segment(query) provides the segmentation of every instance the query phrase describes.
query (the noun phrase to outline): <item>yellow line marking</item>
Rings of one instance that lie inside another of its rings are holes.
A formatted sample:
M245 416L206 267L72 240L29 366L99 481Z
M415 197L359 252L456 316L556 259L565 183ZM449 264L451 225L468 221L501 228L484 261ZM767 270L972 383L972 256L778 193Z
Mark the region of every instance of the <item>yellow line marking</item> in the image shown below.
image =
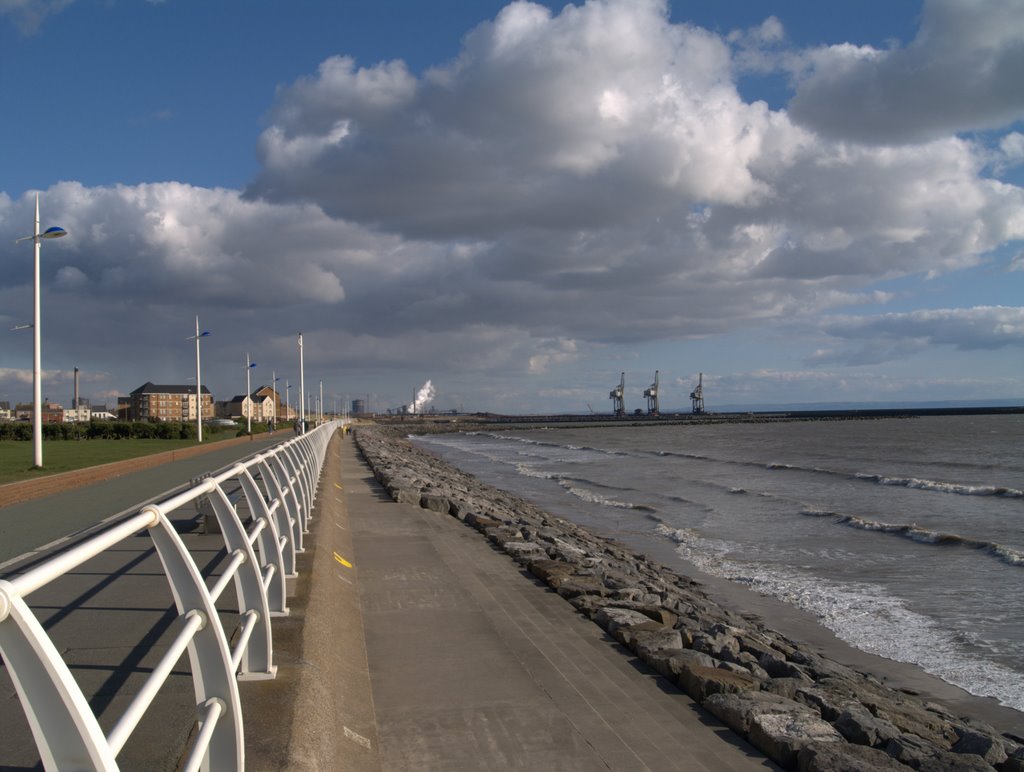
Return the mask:
M335 487L339 489L339 490L343 490L343 488L340 484L336 483L334 483Z
M353 568L352 564L339 555L335 551L333 554L335 560L344 566L348 568Z

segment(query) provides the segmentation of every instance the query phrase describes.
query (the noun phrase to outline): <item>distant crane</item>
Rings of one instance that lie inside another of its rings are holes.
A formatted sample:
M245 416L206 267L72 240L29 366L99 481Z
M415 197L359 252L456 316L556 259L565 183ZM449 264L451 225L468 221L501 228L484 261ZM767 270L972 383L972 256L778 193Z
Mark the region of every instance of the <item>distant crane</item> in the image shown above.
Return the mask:
M591 415L595 415L595 411L590 404L591 403L587 403L587 406Z
M613 411L615 416L620 417L625 416L624 396L625 373L622 371L619 385L610 392L609 396L613 402Z
M660 414L658 393L659 385L659 371L656 370L654 383L649 388L645 390L643 394L647 401L647 411L648 415L656 416Z
M700 372L698 385L695 388L690 394L690 398L692 401L692 414L702 414L705 412L702 382L703 376Z

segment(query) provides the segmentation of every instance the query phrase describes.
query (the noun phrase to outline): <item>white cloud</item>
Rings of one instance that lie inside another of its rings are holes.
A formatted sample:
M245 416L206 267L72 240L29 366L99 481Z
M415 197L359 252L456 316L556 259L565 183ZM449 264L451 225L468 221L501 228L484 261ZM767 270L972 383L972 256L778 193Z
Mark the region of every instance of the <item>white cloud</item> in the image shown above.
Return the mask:
M907 46L881 50L843 44L828 46L807 53L802 57L806 72L798 73L799 85L789 110L796 121L828 137L880 144L927 141L958 132L997 128L1024 118L1024 94L1020 87L1020 73L1024 71L1024 6L1017 0L925 0L920 31Z
M947 34L956 9L932 3L915 43L885 52L853 43L805 52L793 52L777 19L726 39L690 25L673 24L660 0L594 0L557 11L518 1L469 33L455 59L416 75L398 60L361 68L350 56L330 57L310 76L279 89L258 147L263 169L245 193L173 183L89 188L66 182L44 192L44 212L73 235L44 248L44 308L63 310L46 329L65 328L46 355L72 357L89 350L107 372L105 348L147 364L143 379L170 378L181 369L181 341L198 309L216 330L208 348L235 369L238 351L260 347L281 361L293 356L295 332L305 330L308 350L340 371L416 374L412 388L430 378L444 392L446 377L476 378L482 394L512 396L517 376L536 394L556 392L555 379L620 354L624 346L794 325L817 329L820 315L840 308L890 302L893 294L875 289L879 280L936 275L978 265L1008 241L1024 238L1024 190L983 176L985 170L1020 162L1020 134L1007 134L996 154L956 135L956 106L927 114L927 131L910 119L893 120L919 141L887 145L900 134L882 121L852 129L873 142L853 142L806 117L827 114L826 76L851 88L881 74L908 89L912 63L933 76L935 34ZM827 341L814 337L809 364L881 362L934 346L984 349L982 343L1017 345L1015 327L997 328L991 310L972 320L956 309L943 316L886 315L874 328L864 319L828 317ZM738 71L779 66L798 72L803 124L761 102L746 102L735 85ZM973 34L1007 7L978 10L950 54L965 70L993 74L1012 56L1012 34ZM24 316L28 262L18 260L0 278L0 305L17 322ZM30 203L0 195L0 245L24 234ZM996 108L976 105L977 126L999 120ZM840 119L851 105L836 104Z
M822 330L832 337L853 343L852 348L817 351L808 361L814 364L841 363L855 365L871 365L904 358L932 346L942 346L964 351L994 350L1006 347L1024 347L1024 307L980 306L971 308L931 309L900 313L888 313L870 317L841 316L826 321Z
M11 17L21 33L25 35L31 35L35 34L46 17L55 14L71 4L75 0L0 0L0 16L7 15Z

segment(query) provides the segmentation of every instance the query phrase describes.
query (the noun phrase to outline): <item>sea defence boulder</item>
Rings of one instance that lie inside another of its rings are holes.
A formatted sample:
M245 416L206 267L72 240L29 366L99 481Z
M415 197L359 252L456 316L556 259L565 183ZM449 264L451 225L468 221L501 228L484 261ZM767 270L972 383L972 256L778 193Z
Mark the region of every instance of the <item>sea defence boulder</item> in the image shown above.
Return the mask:
M955 716L917 696L884 686L877 679L816 654L761 623L716 605L697 582L516 497L486 485L381 426L359 426L354 439L377 479L393 499L457 518L481 534L656 671L780 765L795 770L923 769L1024 771L1024 744L980 721Z

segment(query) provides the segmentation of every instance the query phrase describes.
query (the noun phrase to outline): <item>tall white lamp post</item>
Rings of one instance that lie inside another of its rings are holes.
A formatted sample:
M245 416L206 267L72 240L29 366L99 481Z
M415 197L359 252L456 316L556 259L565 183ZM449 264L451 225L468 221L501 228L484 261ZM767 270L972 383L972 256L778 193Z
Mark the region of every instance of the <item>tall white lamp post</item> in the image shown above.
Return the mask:
M194 336L190 336L185 340L195 340L196 350L196 372L197 394L197 440L200 444L203 440L202 431L202 420L203 416L200 371L200 339L210 335L210 331L206 331L200 332L198 316L196 316L196 332Z
M246 360L246 379L247 383L246 390L246 395L245 399L248 400L247 421L247 433L251 436L251 421L253 406L253 402L251 398L250 373L252 368L256 368L256 363L251 363L249 355L247 351ZM243 405L245 404L245 400L243 400Z
M319 424L323 424L324 418L323 388L323 384L322 379L319 383L319 401L318 405L319 409Z
M40 234L39 195L36 193L34 231L33 235L17 239L15 243L31 239L34 243L34 317L33 321L34 333L33 368L33 436L34 466L39 468L43 466L42 444L41 360L40 311L40 256L42 239L58 238L67 235L66 231L59 227L51 227Z
M303 340L302 333L299 333L298 342L300 365L300 383L299 387L300 395L300 427L304 433L306 426L305 422L306 418L305 401L304 375Z
M272 371L272 379L273 401L273 422L276 426L277 418L276 410L279 400L276 383L280 380L276 376L276 371Z

